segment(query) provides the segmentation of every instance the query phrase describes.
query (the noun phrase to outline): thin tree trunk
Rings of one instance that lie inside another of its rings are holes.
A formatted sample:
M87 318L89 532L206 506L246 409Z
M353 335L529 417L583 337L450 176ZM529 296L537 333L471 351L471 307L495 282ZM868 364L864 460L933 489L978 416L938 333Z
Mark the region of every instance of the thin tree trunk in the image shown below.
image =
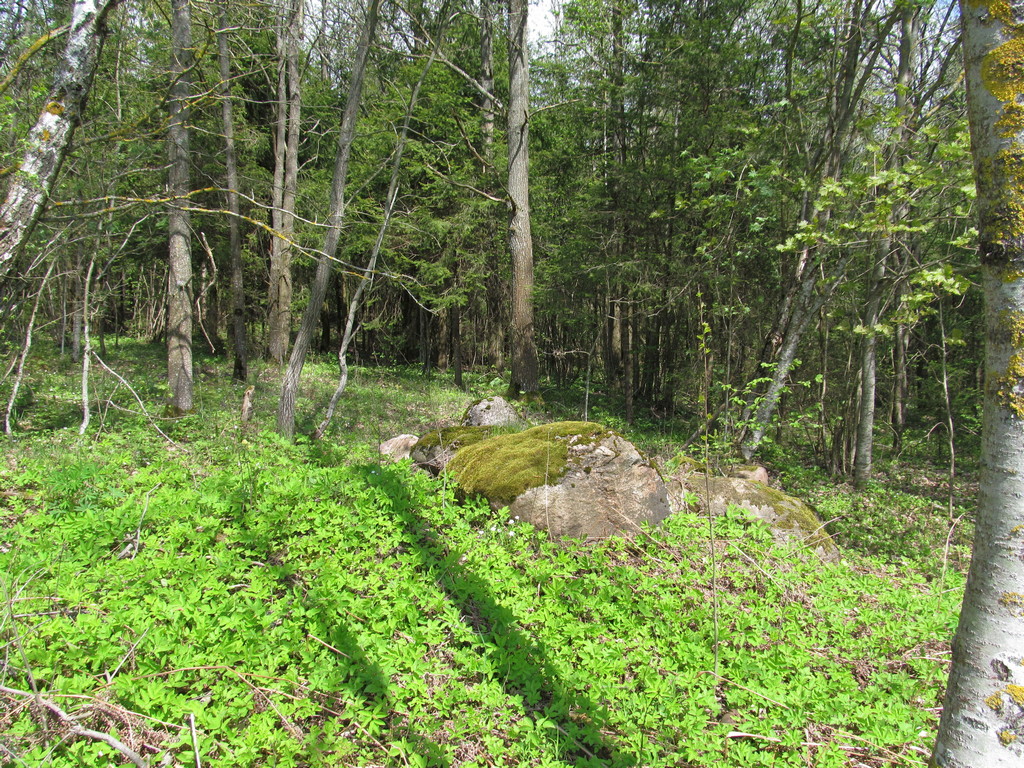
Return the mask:
M495 118L495 108L492 96L494 89L493 58L493 13L490 0L481 0L480 4L481 20L480 43L481 67L481 77L480 82L484 92L483 100L481 106L482 117L481 122L481 131L483 139L483 157L488 164L493 163L493 153ZM483 169L484 174L489 174L491 169L488 167Z
M858 490L864 490L871 479L877 373L877 336L876 329L879 319L882 291L890 242L889 238L882 238L869 279L868 290L868 300L864 316L865 333L862 343L861 368L861 387L856 439L856 458L854 464L854 487Z
M33 333L40 302L48 281L57 262L52 259L42 280L34 301L32 311L28 322L22 347L17 360L11 391L4 417L4 432L9 435L13 434L12 421L12 416L16 408L19 391L23 380L25 366L32 344Z
M1018 73L1019 50L1024 41L1024 2L1014 0L1001 6L963 2L961 6L968 109L977 194L982 282L985 298L986 350L980 491L972 559L953 650L952 665L932 764L941 768L1020 768L1024 763L1024 584L1024 453L1024 277L1024 200L1019 159L1024 148L1024 133L1019 104L1024 92Z
M863 323L866 329L862 353L862 387L858 423L856 458L854 466L854 488L864 490L870 480L874 449L875 400L877 377L877 338L876 327L879 322L883 286L887 265L894 243L898 245L898 235L882 237L876 252L874 267L869 279L867 304ZM908 5L901 10L900 53L894 91L895 106L900 116L900 127L897 133L897 145L893 150L887 166L897 168L902 167L903 153L911 138L908 122L912 109L909 105L911 78L916 65L917 33L915 19L918 6ZM896 225L908 214L907 204L901 203L894 207L890 217L894 232L899 229Z
M786 334L779 351L768 387L753 416L748 433L742 443L741 450L745 460L751 460L764 437L777 408L791 369L796 359L799 344L812 318L827 301L844 274L851 255L843 256L833 271L829 282L815 293L818 281L813 274L806 277L802 285Z
M529 117L529 75L527 39L528 0L510 0L510 30L509 53L510 85L508 116L508 133L509 153L508 186L511 208L509 231L509 249L512 266L512 366L509 390L512 395L537 393L539 389L539 375L534 333L533 299L534 267L529 201L528 121Z
M180 415L193 409L192 333L193 327L191 240L189 212L172 201L168 214L169 250L167 333L168 363L168 377L170 396L169 409L172 414ZM190 190L188 119L190 115L192 44L189 0L172 0L172 55L171 74L174 79L171 87L168 135L169 167L169 190L172 197L185 196Z
M903 435L906 425L907 400L909 392L909 383L907 359L909 334L905 325L899 324L895 328L894 351L894 379L893 386L892 427L894 434L893 452L897 455L902 451L902 443Z
M44 108L26 140L27 147L20 163L19 173L14 174L4 202L0 209L0 282L7 275L42 213L64 160L75 130L80 122L106 33L105 18L120 0L75 0L72 6L68 40Z
M627 305L623 306L622 312L621 335L621 350L623 365L623 378L624 413L627 424L632 424L634 416L634 393L633 378L634 368L633 361L634 357L632 345L633 337L633 330L632 315Z
M226 195L229 212L229 246L231 310L231 337L234 356L233 379L245 383L248 373L247 336L245 322L244 287L241 236L239 222L240 213L237 162L234 138L230 56L228 41L229 18L226 0L221 0L219 8L219 27L217 35L223 129L225 140L225 158L227 189Z
M363 298L374 282L379 255L393 215L398 192L401 163L406 145L411 120L418 98L420 90L434 61L436 51L431 54L412 92L394 154L391 176L385 204L384 217L361 280L349 301L344 330L338 352L339 370L339 381L330 401L326 414L314 433L314 439L320 440L332 419L339 401L347 387L349 373L347 355L356 327L356 315L362 304Z
M81 389L81 397L83 416L78 435L84 435L88 428L91 418L91 413L89 405L89 375L92 351L90 336L89 308L90 298L90 291L95 260L91 259L84 281L83 302L83 324L84 346L82 358Z
M332 261L335 257L344 221L347 174L369 51L377 26L380 0L370 0L356 52L345 109L342 117L330 196L330 216L323 250L318 260L309 302L303 316L285 374L277 415L277 431L286 438L293 438L295 430L295 406L301 374L312 338L318 324L323 302L329 287L332 271Z
M71 346L71 360L77 364L81 358L82 328L84 305L84 296L81 270L83 266L82 261L82 248L80 244L76 250L76 263L71 279L74 287L73 300Z
M279 80L278 113L275 155L275 183L280 180L280 191L275 190L275 205L279 206L277 232L272 241L268 353L278 364L284 361L289 346L292 321L292 243L294 231L301 115L301 83L299 62L304 6L303 0L293 0L289 9L281 45L283 62Z

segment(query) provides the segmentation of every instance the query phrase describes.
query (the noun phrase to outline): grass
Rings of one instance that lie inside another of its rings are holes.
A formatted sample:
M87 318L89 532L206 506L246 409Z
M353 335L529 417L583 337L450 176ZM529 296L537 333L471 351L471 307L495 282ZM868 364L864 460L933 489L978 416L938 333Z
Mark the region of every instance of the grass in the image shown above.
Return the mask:
M931 499L874 490L860 501L790 467L788 482L835 504L860 527L846 532L844 563L822 564L802 551L777 549L766 531L737 512L715 520L713 540L706 520L683 512L640 536L586 545L560 543L477 502L458 502L448 482L379 461L375 443L398 432L423 432L454 419L472 398L490 394L494 376L469 377L471 395L401 369L357 369L339 416L324 442L286 444L270 432L278 370L257 370L256 423L243 431L236 416L242 393L218 360L199 360L196 413L180 420L149 419L115 380L95 376L96 412L86 437L77 437L76 372L45 352L15 438L7 438L0 478L0 635L5 661L0 673L0 749L11 766L129 765L126 749L151 765L258 766L876 766L924 764L934 730L963 583L959 559L942 568L913 541L883 552L867 538L874 525L908 527L934 513ZM126 345L111 363L138 391L151 415L161 411L162 350ZM334 383L331 362L313 362L298 406L310 430Z

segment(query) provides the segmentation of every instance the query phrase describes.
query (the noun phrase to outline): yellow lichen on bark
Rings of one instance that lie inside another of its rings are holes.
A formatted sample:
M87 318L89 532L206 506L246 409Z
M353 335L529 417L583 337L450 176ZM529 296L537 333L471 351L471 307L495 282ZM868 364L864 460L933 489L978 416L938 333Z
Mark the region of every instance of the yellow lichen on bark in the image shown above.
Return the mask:
M1024 686L1013 684L1008 684L1005 690L1017 705L1024 708Z
M998 713L1003 709L1003 701L1001 693L998 692L991 695L985 699L986 705L992 710Z
M64 105L60 102L55 100L47 103L46 111L53 115L58 116L62 115L65 109Z
M1024 312L1002 312L1000 318L1004 331L1009 334L1010 340L1015 353L1009 359L1005 372L995 377L997 398L1016 416L1024 420Z
M999 740L1005 747L1012 743L1018 738L1016 734L1011 731L1004 730L999 732Z
M999 599L999 603L1004 607L1010 610L1011 614L1024 616L1024 594L1013 592L1004 592Z
M1008 140L1008 144L1001 149L988 167L979 171L983 178L978 181L996 192L997 211L988 234L994 243L1024 236L1024 146L1019 139L1024 137L1024 39L1024 25L1017 22L1010 4L1004 0L991 0L987 2L970 2L971 6L983 8L1003 25L1007 40L985 55L980 67L983 85L1002 106L995 127L1002 138Z
M996 48L986 56L982 64L982 80L995 97L1004 103L1015 102L1016 97L1024 92L1024 38L1014 37Z

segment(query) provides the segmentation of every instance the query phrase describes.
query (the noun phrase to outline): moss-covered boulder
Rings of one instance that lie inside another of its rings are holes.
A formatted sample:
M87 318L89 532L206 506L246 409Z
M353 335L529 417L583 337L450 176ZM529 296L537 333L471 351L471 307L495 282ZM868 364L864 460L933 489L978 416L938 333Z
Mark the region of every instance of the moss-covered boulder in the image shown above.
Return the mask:
M483 426L457 426L429 432L418 439L410 450L410 456L417 466L434 474L440 473L460 448L479 442L492 436L496 428Z
M592 539L635 531L644 523L657 524L670 513L667 489L659 473L630 442L599 424L588 422L556 422L512 434L498 435L460 449L447 468L468 495L482 495L496 508L508 505L512 515L545 529L553 536Z
M759 482L737 477L709 477L695 474L677 475L668 483L674 509L685 504L684 496L697 499L701 508L706 511L710 508L711 514L722 515L729 506L744 509L753 517L766 523L771 529L775 541L781 544L798 538L825 561L839 560L840 552L814 509L799 499Z
M468 406L462 420L463 426L494 426L526 428L527 422L510 402L498 395L477 400Z

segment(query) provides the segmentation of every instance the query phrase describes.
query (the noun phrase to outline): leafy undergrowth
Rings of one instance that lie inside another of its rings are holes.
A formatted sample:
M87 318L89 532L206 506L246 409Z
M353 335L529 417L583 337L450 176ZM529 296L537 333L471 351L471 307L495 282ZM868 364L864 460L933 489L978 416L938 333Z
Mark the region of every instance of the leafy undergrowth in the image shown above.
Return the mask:
M129 751L153 765L256 766L868 766L924 764L935 724L963 579L955 569L930 582L858 560L828 566L803 553L775 549L767 532L738 514L715 520L713 545L707 520L681 513L647 534L585 546L558 544L477 502L459 503L445 483L396 465L349 461L365 444L337 437L324 445L286 444L269 434L222 429L213 420L178 426L171 445L141 420L79 441L66 431L22 437L0 472L0 571L4 602L0 616L0 750L12 766L129 765Z

